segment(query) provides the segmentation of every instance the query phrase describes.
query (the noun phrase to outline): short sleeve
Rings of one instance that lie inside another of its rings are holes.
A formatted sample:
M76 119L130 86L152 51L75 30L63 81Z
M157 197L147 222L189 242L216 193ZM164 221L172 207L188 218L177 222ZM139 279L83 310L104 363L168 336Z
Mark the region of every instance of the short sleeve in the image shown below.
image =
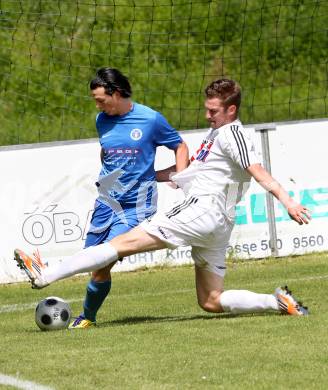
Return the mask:
M154 134L155 132L155 142L157 146L165 146L173 150L177 148L179 144L183 142L182 138L178 133L176 129L174 129L160 113L156 112L155 125Z
M250 133L240 125L232 124L227 126L225 130L227 143L225 148L227 152L230 156L232 160L242 168L245 169L254 164L259 163L258 157L256 153L254 142L252 138Z
M103 134L103 124L102 126L104 119L104 113L100 112L99 112L96 117L96 128L98 135L99 138L101 138Z

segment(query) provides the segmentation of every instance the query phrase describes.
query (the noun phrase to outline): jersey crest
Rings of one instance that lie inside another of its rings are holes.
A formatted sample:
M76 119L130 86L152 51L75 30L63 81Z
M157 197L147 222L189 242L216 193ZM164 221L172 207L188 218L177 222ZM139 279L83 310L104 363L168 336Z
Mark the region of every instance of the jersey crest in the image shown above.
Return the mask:
M191 158L191 161L197 160L198 161L205 162L210 152L211 147L213 146L214 140L215 139L204 139L202 143L199 148L196 152Z
M141 129L135 128L131 130L130 135L131 139L134 139L132 140L137 141L141 139L143 134Z

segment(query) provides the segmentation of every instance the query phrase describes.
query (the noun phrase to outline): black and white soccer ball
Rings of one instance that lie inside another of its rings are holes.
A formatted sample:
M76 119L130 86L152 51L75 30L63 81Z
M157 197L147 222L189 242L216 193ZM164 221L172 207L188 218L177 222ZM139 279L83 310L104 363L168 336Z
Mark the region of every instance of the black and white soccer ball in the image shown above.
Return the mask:
M53 297L48 297L39 302L35 310L35 321L38 326L41 330L55 330L64 329L68 327L71 317L71 310L69 304L61 298L52 296Z

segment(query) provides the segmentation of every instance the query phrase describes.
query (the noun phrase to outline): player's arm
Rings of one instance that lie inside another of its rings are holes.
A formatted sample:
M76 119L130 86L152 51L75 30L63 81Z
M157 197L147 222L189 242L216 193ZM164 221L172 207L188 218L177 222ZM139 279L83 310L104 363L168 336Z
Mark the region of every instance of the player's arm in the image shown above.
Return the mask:
M189 150L187 145L183 140L174 151L176 164L175 165L176 170L174 171L179 172L188 167L189 163Z
M259 164L253 164L246 168L246 169L251 176L266 190L272 193L284 206L288 212L289 216L300 225L309 223L309 221L311 218L310 213L308 209L302 205L294 201L280 184Z
M189 163L189 151L188 147L185 142L180 142L182 143L179 143L177 148L174 150L176 163L173 165L169 167L162 170L156 171L156 180L159 182L165 182L170 181L170 176L172 173L176 173L181 171L187 167L188 167Z

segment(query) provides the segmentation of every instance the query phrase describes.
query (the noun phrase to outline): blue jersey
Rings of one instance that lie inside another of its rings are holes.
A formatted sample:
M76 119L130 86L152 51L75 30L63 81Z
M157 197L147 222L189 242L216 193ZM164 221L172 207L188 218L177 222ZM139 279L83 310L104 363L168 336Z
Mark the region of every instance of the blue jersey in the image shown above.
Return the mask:
M112 208L117 215L127 208L142 208L154 212L156 208L157 196L157 188L155 178L154 161L157 146L163 145L171 149L176 149L182 140L176 130L172 128L161 114L144 105L133 103L133 109L124 115L110 116L103 112L97 114L96 125L103 154L103 163L97 184L99 193L98 201Z

